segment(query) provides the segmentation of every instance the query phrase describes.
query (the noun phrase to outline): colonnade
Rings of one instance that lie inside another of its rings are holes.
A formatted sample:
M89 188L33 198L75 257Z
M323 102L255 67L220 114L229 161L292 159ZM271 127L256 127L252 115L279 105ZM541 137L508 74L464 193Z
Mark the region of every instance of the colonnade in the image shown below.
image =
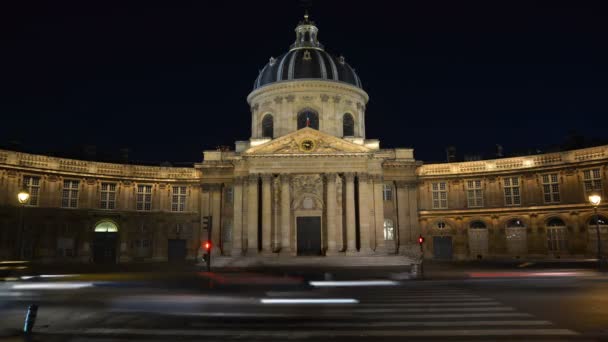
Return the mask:
M220 220L214 218L212 238L215 246L224 246L222 253L230 256L253 255L297 255L297 237L296 216L321 216L321 249L325 255L367 255L392 253L385 248L384 229L383 176L365 173L325 173L321 175L322 187L313 195L321 200L321 208L303 208L296 203L301 197L303 189L298 189L293 183L294 177L307 175L289 174L252 174L245 176L237 176L232 181L232 226L230 250L226 250L225 246L220 239ZM210 203L204 204L212 217L220 217L222 212L221 187L217 185L208 186ZM400 235L404 235L404 241L410 241L410 210L400 206L398 212L399 220L404 222L404 229L395 227L395 244ZM410 201L414 201L406 186L397 188L398 200L409 206ZM414 207L413 220L417 218Z

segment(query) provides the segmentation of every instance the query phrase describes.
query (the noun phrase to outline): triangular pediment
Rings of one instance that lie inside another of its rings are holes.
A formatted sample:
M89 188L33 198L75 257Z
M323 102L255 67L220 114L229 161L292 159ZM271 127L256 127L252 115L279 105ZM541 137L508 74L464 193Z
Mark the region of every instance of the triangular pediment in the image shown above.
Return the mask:
M314 129L307 127L257 146L247 149L244 154L315 154L350 153L362 153L371 152L370 148L347 141L343 139L326 134Z

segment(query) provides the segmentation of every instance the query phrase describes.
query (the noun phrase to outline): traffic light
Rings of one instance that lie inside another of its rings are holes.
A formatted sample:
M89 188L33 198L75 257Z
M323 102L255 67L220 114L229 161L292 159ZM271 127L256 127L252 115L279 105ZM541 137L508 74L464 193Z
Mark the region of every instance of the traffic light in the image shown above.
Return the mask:
M211 228L212 224L212 216L204 216L203 219L203 229L208 230Z
M212 246L212 245L211 241L205 241L203 244L203 248L204 248L206 253L210 253Z
M425 240L423 236L421 235L419 235L418 240L419 245L422 246Z

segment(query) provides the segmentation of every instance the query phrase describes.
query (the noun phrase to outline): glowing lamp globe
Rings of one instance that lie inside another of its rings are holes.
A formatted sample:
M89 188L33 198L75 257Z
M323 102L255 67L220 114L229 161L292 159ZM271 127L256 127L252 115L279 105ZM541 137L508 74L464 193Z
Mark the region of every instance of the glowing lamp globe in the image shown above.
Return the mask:
M28 193L26 190L23 190L18 193L17 197L20 204L26 204L30 197L29 191Z
M598 206L601 202L601 197L599 194L595 193L594 194L590 194L588 198L590 203L594 206Z

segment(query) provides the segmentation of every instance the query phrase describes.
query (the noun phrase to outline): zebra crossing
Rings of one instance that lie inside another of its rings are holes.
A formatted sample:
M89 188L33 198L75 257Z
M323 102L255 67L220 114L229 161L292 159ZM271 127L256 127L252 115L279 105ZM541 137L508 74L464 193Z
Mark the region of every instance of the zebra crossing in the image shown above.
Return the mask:
M466 290L439 286L416 286L400 285L391 287L335 288L312 292L309 296L319 299L330 298L355 299L351 304L319 304L320 301L311 301L307 304L288 304L267 306L260 305L241 310L225 312L212 311L183 315L174 312L171 318L151 327L146 318L141 318L141 325L132 317L128 328L123 326L101 326L79 330L79 336L120 338L153 341L171 338L182 340L198 339L213 340L281 340L315 340L319 341L338 340L374 341L383 340L451 340L485 340L518 339L568 340L579 339L580 335L575 331L558 327L550 321L544 320L488 297L480 296ZM281 298L302 299L305 293L297 293L291 298L288 293L283 293Z

